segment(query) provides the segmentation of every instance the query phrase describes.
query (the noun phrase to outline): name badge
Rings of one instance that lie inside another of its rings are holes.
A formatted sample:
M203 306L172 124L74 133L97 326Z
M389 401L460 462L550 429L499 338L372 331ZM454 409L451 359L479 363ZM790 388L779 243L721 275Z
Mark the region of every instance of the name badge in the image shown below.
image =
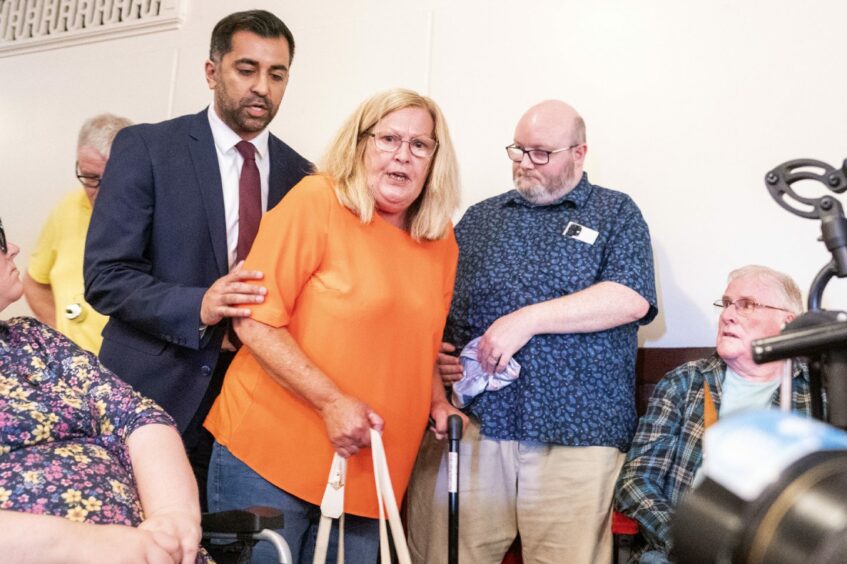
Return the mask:
M563 232L563 236L581 241L590 245L593 245L598 236L598 232L590 228L571 221L566 226Z

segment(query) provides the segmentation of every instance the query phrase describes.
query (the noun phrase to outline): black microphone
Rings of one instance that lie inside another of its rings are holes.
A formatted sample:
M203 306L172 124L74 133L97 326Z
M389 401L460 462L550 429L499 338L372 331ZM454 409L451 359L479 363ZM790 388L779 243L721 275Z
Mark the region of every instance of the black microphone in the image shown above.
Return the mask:
M813 356L826 351L837 345L847 345L847 316L843 312L825 311L810 311L788 324L780 335L756 340L752 342L753 360L759 364L796 357Z

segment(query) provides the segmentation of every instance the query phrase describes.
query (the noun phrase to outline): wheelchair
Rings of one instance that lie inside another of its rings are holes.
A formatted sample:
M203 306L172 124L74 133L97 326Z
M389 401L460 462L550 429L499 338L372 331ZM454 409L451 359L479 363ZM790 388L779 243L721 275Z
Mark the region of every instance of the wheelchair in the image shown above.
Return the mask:
M284 521L283 514L275 509L264 507L252 507L244 510L235 510L203 514L201 520L203 532L203 546L214 560L219 564L249 564L253 546L260 541L270 542L276 548L280 564L294 564L288 544L284 538L273 529L283 528Z

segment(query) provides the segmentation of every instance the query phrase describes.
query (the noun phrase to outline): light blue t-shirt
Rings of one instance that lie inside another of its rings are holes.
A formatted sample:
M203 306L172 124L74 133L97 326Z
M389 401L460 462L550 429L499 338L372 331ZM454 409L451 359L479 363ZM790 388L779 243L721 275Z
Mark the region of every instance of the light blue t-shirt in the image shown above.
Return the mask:
M737 412L770 407L775 390L779 387L780 379L778 378L765 382L751 381L740 376L727 367L722 389L721 404L719 410L719 419Z
M766 382L751 381L740 376L727 367L721 390L721 402L719 410L719 420L734 413L758 409L771 407L773 394L780 384L780 377ZM696 471L693 480L693 486L698 486L704 478L702 464Z

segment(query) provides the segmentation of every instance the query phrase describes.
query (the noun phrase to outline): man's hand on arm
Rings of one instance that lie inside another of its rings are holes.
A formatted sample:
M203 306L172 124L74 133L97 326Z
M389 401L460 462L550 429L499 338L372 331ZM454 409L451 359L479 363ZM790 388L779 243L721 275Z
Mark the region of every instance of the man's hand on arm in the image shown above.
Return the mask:
M448 386L462 378L463 370L459 357L455 355L456 347L450 343L442 342L437 357L437 370L440 376L443 385Z
M242 318L251 316L251 309L243 307L234 307L234 305L263 302L267 290L262 286L247 283L251 280L260 280L264 277L261 271L243 270L243 262L239 262L231 272L216 280L204 294L201 302L200 321L203 326L213 326L225 318Z

